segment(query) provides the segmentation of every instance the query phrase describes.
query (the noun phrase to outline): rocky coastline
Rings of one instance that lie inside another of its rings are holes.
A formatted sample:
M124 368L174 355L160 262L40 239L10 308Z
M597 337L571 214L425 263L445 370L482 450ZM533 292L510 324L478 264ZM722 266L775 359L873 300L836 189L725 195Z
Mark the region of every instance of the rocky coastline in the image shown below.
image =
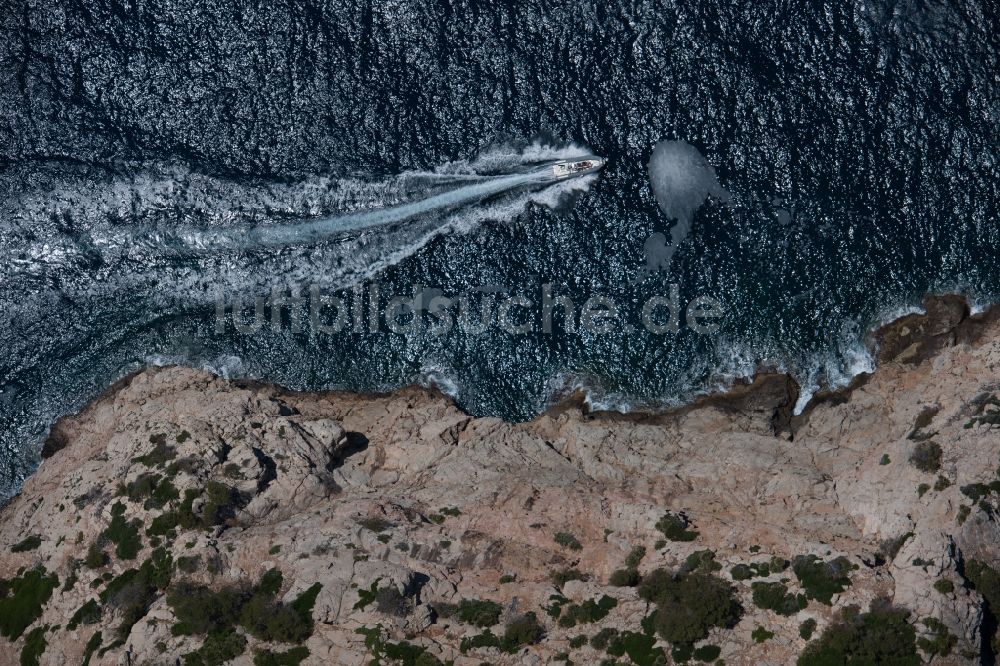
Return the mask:
M800 390L788 376L768 373L682 408L655 414L590 413L577 395L525 424L468 416L438 392L410 387L384 395L294 393L266 384L226 380L178 367L146 369L119 382L75 415L59 420L45 445L42 465L0 516L0 664L563 664L826 664L876 643L901 664L994 664L1000 595L1000 475L1000 317L997 307L974 317L959 296L928 297L924 314L906 316L872 333L878 368L844 389L816 395L800 415L791 413Z

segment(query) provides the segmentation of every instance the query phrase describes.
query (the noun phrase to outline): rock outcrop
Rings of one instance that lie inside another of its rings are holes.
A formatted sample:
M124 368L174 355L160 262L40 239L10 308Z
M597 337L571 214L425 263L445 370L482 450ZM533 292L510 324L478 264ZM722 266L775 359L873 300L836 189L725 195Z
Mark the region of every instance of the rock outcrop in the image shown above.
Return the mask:
M790 415L796 388L781 376L760 377L754 384L671 413L652 415L588 414L575 404L560 405L528 424L467 416L440 394L410 387L388 395L300 394L254 383L231 382L187 368L148 369L128 378L84 410L56 424L42 465L0 515L0 599L1 663L92 664L222 663L415 664L671 663L691 658L736 665L791 664L829 626L884 599L905 610L919 641L918 658L937 664L981 663L992 658L996 610L988 603L1000 563L1000 530L997 523L1000 403L1000 325L991 314L976 318L945 304L946 323L910 319L885 330L878 371L839 394L819 397L800 417ZM658 569L723 582L739 606L738 621L717 621L687 645L664 640L648 588L633 585Z

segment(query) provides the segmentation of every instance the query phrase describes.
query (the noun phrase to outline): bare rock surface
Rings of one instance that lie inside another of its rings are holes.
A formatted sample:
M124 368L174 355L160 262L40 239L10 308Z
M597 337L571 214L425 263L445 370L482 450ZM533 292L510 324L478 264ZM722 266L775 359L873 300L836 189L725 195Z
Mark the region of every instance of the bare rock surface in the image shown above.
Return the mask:
M528 424L467 416L440 394L410 387L387 395L299 394L260 384L234 382L182 367L139 372L54 428L43 464L0 515L0 605L15 598L14 583L34 571L58 578L46 597L16 609L25 625L6 632L0 663L18 664L30 641L44 640L40 664L137 664L222 663L230 656L205 633L179 622L177 605L203 591L235 590L244 612L221 632L240 647L230 663L249 664L289 650L315 664L518 664L671 663L684 657L643 624L653 609L632 587L608 583L636 547L646 548L635 565L638 576L701 566L729 584L742 609L740 620L703 638L728 665L793 664L808 643L799 633L804 620L816 620L815 638L851 605L864 609L880 598L906 609L918 637L953 636L946 656L921 649L921 660L937 664L979 663L991 654L988 606L967 575L970 560L1000 569L1000 532L996 523L1000 393L1000 326L991 315L970 319L964 306L949 300L929 306L927 316L887 328L878 371L838 395L821 396L799 417L790 416L797 390L785 377L761 375L753 384L670 413L655 415L588 414L573 403L558 406ZM792 596L807 591L793 563L806 556L847 563L849 584L825 602L813 598L792 613L779 614L754 602L753 583L783 581ZM593 638L607 628L653 646L610 653ZM495 601L497 612L477 625L455 609L462 600ZM259 628L244 613L258 596L266 617L290 617L301 626ZM669 512L696 536L673 539L656 525ZM523 642L504 642L505 631L530 616L538 622ZM569 607L604 600L604 610L568 622ZM758 565L751 579L732 575L736 565ZM281 571L277 586L266 593L266 572Z

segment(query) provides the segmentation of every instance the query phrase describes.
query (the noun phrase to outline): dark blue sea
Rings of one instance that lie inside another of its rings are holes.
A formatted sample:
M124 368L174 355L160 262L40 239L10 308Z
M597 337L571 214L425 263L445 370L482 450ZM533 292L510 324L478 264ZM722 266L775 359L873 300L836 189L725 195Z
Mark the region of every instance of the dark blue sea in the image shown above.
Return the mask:
M382 391L414 382L439 387L471 414L528 420L566 393L585 389L594 408L629 410L665 407L720 388L764 365L789 371L804 388L799 408L818 387L841 385L873 364L863 339L872 326L917 307L926 292L961 292L979 309L1000 295L997 149L1000 144L1000 19L995 2L825 1L368 2L160 0L8 0L0 32L0 497L14 492L34 467L47 430L57 417L75 411L117 379L143 366L176 363L280 383L292 389ZM555 163L593 155L607 160L600 171L561 181L543 178ZM654 194L648 165L657 143L680 148L659 169L668 197ZM676 212L672 197L695 192L690 212Z

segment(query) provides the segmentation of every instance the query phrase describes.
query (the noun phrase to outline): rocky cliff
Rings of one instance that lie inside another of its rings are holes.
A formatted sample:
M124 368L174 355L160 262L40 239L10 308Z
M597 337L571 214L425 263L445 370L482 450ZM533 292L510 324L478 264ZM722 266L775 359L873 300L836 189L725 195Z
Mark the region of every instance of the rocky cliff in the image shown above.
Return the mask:
M272 386L228 381L186 368L149 369L124 380L86 408L54 426L42 465L0 517L0 663L189 664L479 664L608 663L835 664L851 654L884 663L992 663L1000 589L999 475L1000 324L994 313L971 318L961 300L928 300L927 314L907 317L879 332L879 369L842 392L818 396L803 415L791 416L797 388L785 377L771 375L677 411L654 415L591 414L572 401L522 425L468 416L439 394L412 388L381 396L291 393Z

